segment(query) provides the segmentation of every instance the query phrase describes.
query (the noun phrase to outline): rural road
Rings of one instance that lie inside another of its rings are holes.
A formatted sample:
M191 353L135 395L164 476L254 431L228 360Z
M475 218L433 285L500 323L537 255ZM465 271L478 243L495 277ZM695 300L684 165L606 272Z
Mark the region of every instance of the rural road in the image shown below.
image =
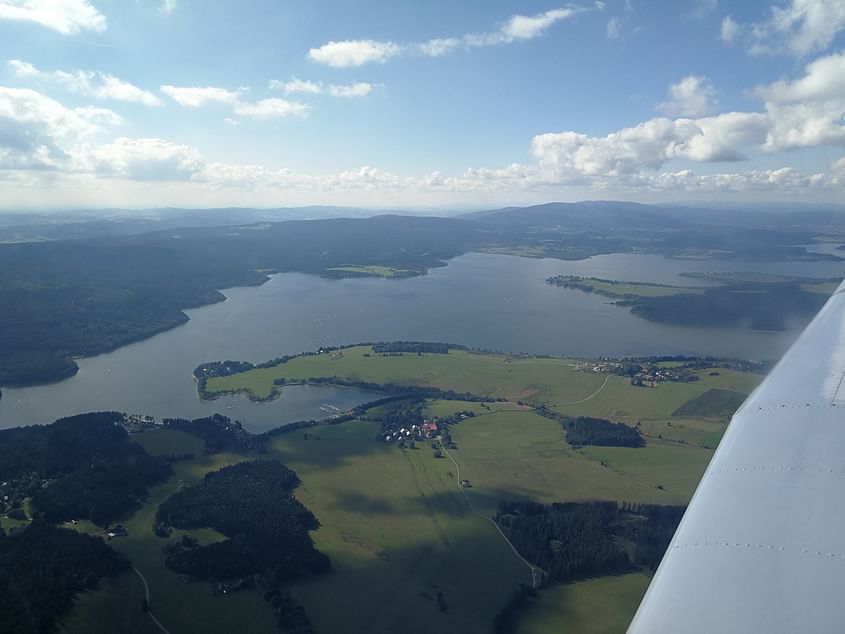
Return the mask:
M606 386L608 382L612 375L608 374L605 379L601 386L594 392L585 398L575 401L561 403L557 403L556 406L561 406L572 405L582 403L587 401L591 399L600 393Z
M470 509L475 515L491 523L492 524L514 553L531 570L532 578L532 585L536 588L541 580L537 578L546 573L542 569L532 564L521 555L501 529L494 519L483 514L476 510L465 488L461 486L461 476L460 467L441 441L440 445L442 450L455 466L457 471L456 482ZM587 397L576 401L558 403L557 406L579 404L590 400L603 391L612 375L608 374L599 388Z
M532 587L537 588L539 584L541 574L546 574L542 570L531 563L521 555L501 529L494 519L483 514L476 510L465 488L461 486L461 474L459 465L441 442L440 445L443 451L455 466L457 471L456 478L456 482L468 505L473 514L491 523L508 545L516 556L530 569L532 577Z
M148 582L144 576L137 568L133 567L134 572L136 573L141 580L144 586L147 609L148 614L156 626L165 634L171 634L157 618L156 618L151 609L150 600L150 595Z

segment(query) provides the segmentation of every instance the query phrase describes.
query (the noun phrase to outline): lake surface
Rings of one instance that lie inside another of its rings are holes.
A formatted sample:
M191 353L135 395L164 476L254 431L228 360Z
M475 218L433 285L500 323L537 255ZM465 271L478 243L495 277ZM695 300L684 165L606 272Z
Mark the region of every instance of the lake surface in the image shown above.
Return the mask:
M545 278L560 274L689 285L695 282L678 276L681 272L750 271L821 277L845 277L845 262L758 263L704 260L676 260L650 255L606 255L575 262L472 253L460 257L425 276L407 279L368 278L332 280L301 274L279 274L262 286L227 289L225 302L188 311L191 321L174 329L104 355L79 360L80 372L74 377L52 385L4 390L0 405L0 428L50 422L59 417L92 410L114 410L163 416L193 418L218 412L243 422L247 430L260 431L297 420L325 417L327 404L344 409L378 397L371 393L353 389L301 386L286 389L279 400L259 405L239 395L208 402L198 399L191 371L203 361L232 359L256 362L326 346L371 341L410 340L440 341L502 351L575 356L708 355L758 359L778 359L801 330L801 323L788 332L772 333L732 329L683 328L655 324L633 316L625 308L612 305L607 298L545 284Z

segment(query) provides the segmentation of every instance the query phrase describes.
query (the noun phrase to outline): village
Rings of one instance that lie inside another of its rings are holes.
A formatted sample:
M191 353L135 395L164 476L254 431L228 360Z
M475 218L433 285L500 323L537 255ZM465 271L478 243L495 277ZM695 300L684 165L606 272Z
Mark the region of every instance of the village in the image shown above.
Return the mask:
M441 440L439 421L435 418L430 420L423 420L421 424L410 424L406 427L402 427L390 429L386 429L383 436L384 442L398 442L402 440L406 440L423 441L431 439ZM466 414L461 416L466 419Z
M597 360L576 363L576 372L583 372L603 374L612 374L629 377L631 385L639 387L655 387L662 382L678 382L683 383L697 381L699 377L683 365L676 367L668 367L658 362L624 359L617 359L601 357Z

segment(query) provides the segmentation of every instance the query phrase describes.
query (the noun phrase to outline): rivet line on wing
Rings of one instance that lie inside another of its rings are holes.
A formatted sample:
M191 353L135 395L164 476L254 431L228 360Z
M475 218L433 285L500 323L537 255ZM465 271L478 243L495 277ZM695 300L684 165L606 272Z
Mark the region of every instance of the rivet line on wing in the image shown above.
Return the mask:
M745 472L790 472L809 473L830 474L845 475L845 469L841 468L826 468L824 467L810 468L795 466L780 466L758 465L756 466L740 466L720 469L708 472L706 476L711 476L728 473Z
M802 403L788 404L784 403L768 406L758 406L752 410L747 410L745 413L749 414L755 412L769 412L780 411L784 409L814 409L823 410L832 409L837 407L837 403L832 400L829 402L807 403Z
M707 541L699 542L678 544L672 545L672 550L696 549L711 548L722 549L727 548L741 550L752 550L785 552L788 550L792 552L798 552L797 548L788 549L783 546L756 543L723 541ZM800 550L802 555L809 555L815 557L824 557L830 559L837 559L845 561L845 553L837 553L825 551L813 550L804 548Z

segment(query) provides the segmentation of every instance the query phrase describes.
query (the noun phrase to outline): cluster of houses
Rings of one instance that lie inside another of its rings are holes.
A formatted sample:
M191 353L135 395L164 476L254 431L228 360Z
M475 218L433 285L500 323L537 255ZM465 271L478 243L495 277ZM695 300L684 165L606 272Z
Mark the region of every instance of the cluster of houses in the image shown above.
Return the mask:
M145 431L161 425L153 416L138 414L124 414L123 419L118 425L122 426L127 432L134 433Z
M385 431L383 438L385 442L390 442L397 441L401 439L420 440L432 439L437 438L440 432L439 424L436 418L429 420L424 420L421 425L414 424L394 430Z
M103 531L94 535L97 537L99 537L109 541L113 538L118 537L123 537L128 536L128 532L126 528L120 524L118 524L111 528L107 528ZM71 520L72 523L76 523L76 520Z
M607 358L601 358L596 361L579 362L576 366L576 371L603 374L615 374L629 377L632 385L656 387L658 383L667 381L678 382L688 382L697 380L697 375L684 368L677 368L665 367L652 363L642 363L635 361L624 361Z
M622 367L622 363L617 361L603 360L595 361L584 362L576 364L575 371L580 372L601 373L608 374L617 372Z

